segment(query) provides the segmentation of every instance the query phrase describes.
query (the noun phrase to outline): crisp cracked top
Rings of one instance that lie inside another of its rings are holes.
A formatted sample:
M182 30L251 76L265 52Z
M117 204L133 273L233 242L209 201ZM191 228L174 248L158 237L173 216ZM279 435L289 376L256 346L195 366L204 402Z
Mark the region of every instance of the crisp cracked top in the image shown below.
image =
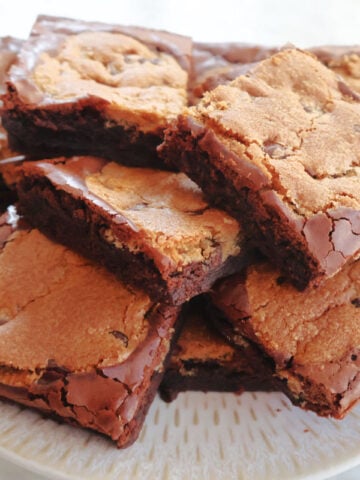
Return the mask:
M190 110L193 116L213 129L227 147L260 170L263 178L263 186L272 187L281 199L295 212L307 218L316 213L339 207L360 208L359 176L360 172L360 104L358 98L336 74L324 66L310 54L293 49L280 52L256 65L247 75L239 77L229 84L220 86L206 94L198 106Z
M68 249L49 240L37 230L17 230L9 236L0 252L0 365L24 372L28 375L35 374L53 363L70 371L85 371L95 367L107 367L124 361L144 340L148 334L149 324L145 316L153 304L145 294L125 286L103 268L79 256Z
M135 125L143 131L154 131L165 126L166 121L176 117L187 103L187 73L170 54L153 50L134 38L119 33L103 32L84 32L76 35L62 36L55 53L49 49L42 52L32 72L32 79L39 89L53 101L64 102L87 97L91 95L105 101L105 113L110 119L126 126ZM40 45L49 40L46 36L40 36L32 41Z
M360 365L360 328L360 260L344 267L341 272L314 289L308 289L305 293L298 291L284 280L274 268L267 264L249 267L246 280L234 276L222 282L212 297L214 302L227 316L235 328L257 342L276 362L279 371L290 369L298 375L329 386L332 392L344 392L359 373Z

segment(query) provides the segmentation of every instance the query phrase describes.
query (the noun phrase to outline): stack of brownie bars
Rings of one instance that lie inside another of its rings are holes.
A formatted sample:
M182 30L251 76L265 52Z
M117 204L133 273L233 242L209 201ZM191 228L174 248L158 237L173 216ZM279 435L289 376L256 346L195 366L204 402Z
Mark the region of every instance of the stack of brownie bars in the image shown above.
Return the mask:
M123 448L135 440L158 387L163 398L170 401L182 390L216 391L281 390L296 404L324 416L343 417L360 398L360 268L360 95L360 51L355 48L315 48L307 53L292 46L274 50L240 44L193 44L192 39L165 32L40 16L26 42L3 39L0 54L3 135L0 168L2 173L0 232L0 396L34 408L53 417L103 433Z

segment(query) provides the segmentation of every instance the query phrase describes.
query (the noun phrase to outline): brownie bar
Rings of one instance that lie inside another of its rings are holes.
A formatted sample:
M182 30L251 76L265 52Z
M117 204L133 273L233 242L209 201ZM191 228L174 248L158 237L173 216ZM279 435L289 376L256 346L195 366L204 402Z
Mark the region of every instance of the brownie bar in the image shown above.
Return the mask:
M357 126L360 122L360 97L333 72L325 67L310 54L294 49L284 50L257 64L248 74L208 92L197 106L191 108L168 130L160 151L166 161L188 174L202 189L211 203L223 208L242 222L246 233L283 272L290 277L298 288L304 288L336 273L348 260L357 256L360 249L360 193L359 189L360 137Z
M278 390L279 386L273 376L272 362L264 359L256 346L243 339L240 348L232 346L215 330L207 319L206 307L201 299L197 298L191 301L184 316L185 320L179 337L172 351L169 364L166 369L159 391L162 399L169 402L175 399L179 393L191 390L207 392L209 391L241 393L245 391L265 391Z
M21 212L35 226L64 244L101 262L117 274L125 281L145 289L153 299L175 304L180 304L192 297L209 289L216 279L238 271L250 257L241 244L241 233L239 223L222 211L210 208L205 202L199 188L183 174L147 169L126 167L96 157L74 157L70 159L61 158L52 161L24 162L22 169L23 177L17 186Z
M62 246L54 243L35 229L21 228L14 231L13 224L2 216L0 222L0 313L0 396L18 402L64 421L95 430L110 437L120 447L128 446L136 439L163 374L163 367L174 331L179 308L154 304L146 294L124 285L113 274Z
M9 141L12 148L34 158L44 158L52 156L82 154L97 155L126 164L137 166L162 166L156 153L156 146L161 142L165 126L180 113L187 104L187 85L192 43L189 38L165 32L136 27L120 26L41 16L34 26L31 37L24 44L17 61L10 71L8 89L4 99L3 123L9 134Z
M284 383L284 390L293 402L320 415L341 418L360 400L360 332L358 326L360 319L360 259L345 266L341 271L318 287L300 292L287 282L275 268L265 263L249 267L246 276L235 275L219 282L211 295L212 302L226 318L225 323L217 322L218 328L225 329L226 336L237 344L238 335L242 335L259 346L267 358L271 358L275 364L274 375Z

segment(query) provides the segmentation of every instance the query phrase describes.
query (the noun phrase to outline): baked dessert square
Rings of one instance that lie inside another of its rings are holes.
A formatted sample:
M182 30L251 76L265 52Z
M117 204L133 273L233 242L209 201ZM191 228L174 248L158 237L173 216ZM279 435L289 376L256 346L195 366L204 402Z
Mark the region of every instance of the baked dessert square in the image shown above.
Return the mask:
M24 43L16 63L10 70L8 88L4 101L3 124L8 131L11 148L35 158L64 155L85 154L97 155L126 164L137 166L160 166L156 148L162 139L165 126L180 113L187 104L187 90L192 42L190 38L165 32L142 28L112 25L53 17L40 16L34 26L30 38Z
M339 271L347 261L358 256L360 251L360 192L359 188L360 160L360 97L336 74L324 66L311 54L294 49L286 49L258 63L246 74L205 94L197 106L191 108L168 129L160 151L167 162L189 175L202 189L211 203L225 209L242 222L245 231L256 245L301 289L311 284L315 285Z
M344 266L342 270L318 287L299 292L274 268L269 264L263 263L249 267L246 274L233 276L219 282L212 292L211 297L214 310L221 312L223 318L216 314L214 318L216 324L230 340L236 344L243 336L257 345L262 350L264 357L274 361L273 374L283 382L283 389L293 402L303 408L312 410L322 416L343 417L360 399L360 332L359 328L360 316L360 259Z
M37 230L24 227L15 228L13 223L3 215L0 219L0 396L33 408L62 421L97 431L111 438L121 448L130 445L137 437L163 374L164 365L176 327L178 308L156 304L144 293L121 283L113 274L61 245L54 243Z
M24 162L21 169L22 177L17 186L21 212L30 223L59 241L105 265L125 281L145 290L153 299L168 303L179 304L198 294L208 290L217 279L239 270L251 258L242 242L242 234L238 222L223 211L211 208L204 200L201 190L185 174L144 168L131 168L96 157L73 157L33 162Z
M198 297L191 301L184 312L184 318L180 334L172 350L169 362L158 391L164 401L173 401L180 392L191 391L198 391L233 392L239 394L245 391L267 391L278 390L282 384L273 377L272 364L266 360L256 346L244 338L240 345L236 346L232 345L212 326L204 300Z

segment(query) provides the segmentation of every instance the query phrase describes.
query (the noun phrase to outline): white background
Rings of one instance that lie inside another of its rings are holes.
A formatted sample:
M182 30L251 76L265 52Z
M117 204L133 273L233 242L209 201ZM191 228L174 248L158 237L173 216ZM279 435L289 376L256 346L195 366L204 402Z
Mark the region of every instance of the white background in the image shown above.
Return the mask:
M140 25L168 30L188 35L199 41L238 41L269 45L282 45L289 42L300 47L329 44L360 44L360 0L219 0L215 1L191 0L103 0L99 1L53 0L0 0L0 36L11 35L21 37L26 37L37 14L42 13L114 23ZM34 480L40 478L0 459L0 480ZM358 468L337 476L333 480L360 480L360 469Z
M234 40L273 45L281 45L290 41L300 47L326 43L343 44L359 43L360 13L360 0L224 0L102 0L98 1L56 0L0 0L0 35L8 34L26 36L37 13L46 13L116 23L143 25L170 30L180 33L191 35L197 40L212 41Z

